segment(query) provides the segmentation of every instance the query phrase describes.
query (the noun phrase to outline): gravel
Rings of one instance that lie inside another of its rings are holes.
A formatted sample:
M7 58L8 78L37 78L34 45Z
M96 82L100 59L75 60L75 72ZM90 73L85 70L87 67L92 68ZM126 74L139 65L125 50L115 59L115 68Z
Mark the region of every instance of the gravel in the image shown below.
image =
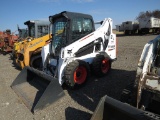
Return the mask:
M16 77L20 72L20 70L16 69L12 63L12 61L8 55L0 55L0 83L1 81L0 88L0 119L3 120L83 120L89 120L91 117L101 97L107 94L107 95L119 100L122 89L128 84L135 79L136 71L137 64L141 54L144 45L150 40L154 39L157 35L147 35L143 36L117 36L118 42L118 54L117 61L113 62L111 71L109 72L107 76L101 78L97 78L91 74L90 78L84 86L79 89L74 90L64 89L66 96L60 100L46 108L37 112L33 114L27 108L21 101L18 97L10 87L10 86Z

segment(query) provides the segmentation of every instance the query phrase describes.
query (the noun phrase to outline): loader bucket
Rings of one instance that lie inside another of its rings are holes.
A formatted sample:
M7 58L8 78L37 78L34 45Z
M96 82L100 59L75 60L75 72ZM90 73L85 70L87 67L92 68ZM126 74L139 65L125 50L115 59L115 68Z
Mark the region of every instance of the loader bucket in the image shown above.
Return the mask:
M51 76L46 74L43 72L30 67L25 67L20 73L17 77L13 82L11 86L11 87L15 92L22 100L24 103L33 113L48 106L64 96L65 94L57 79Z
M158 120L156 119L160 117L159 116L152 113L149 113L145 111L143 111L134 107L129 105L130 104L123 103L110 97L106 96L104 96L100 101L93 115L92 116L91 120Z

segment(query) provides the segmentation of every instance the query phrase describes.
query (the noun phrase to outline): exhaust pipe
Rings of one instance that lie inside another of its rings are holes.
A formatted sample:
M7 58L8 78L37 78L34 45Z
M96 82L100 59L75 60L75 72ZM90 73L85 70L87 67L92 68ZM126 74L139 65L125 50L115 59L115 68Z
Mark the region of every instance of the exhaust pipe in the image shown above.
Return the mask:
M51 76L46 74L43 72L30 67L24 67L24 68L13 82L11 86L11 87L14 91L20 98L24 103L31 111L33 113L50 105L54 103L64 96L65 94L57 79Z

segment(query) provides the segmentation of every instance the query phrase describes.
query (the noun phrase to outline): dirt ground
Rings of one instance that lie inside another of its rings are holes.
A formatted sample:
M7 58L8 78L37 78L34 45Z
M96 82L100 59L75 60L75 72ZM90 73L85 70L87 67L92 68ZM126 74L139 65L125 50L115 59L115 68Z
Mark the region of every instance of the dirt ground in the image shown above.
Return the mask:
M137 63L141 54L144 45L150 40L154 39L157 35L130 36L121 36L116 37L118 38L118 54L117 61L113 62L111 70L108 75L102 78L97 78L91 74L90 78L84 86L80 89L74 90L65 89L66 96L56 103L44 109L33 114L28 109L21 101L15 93L10 87L10 86L16 77L20 72L20 70L16 69L12 63L9 55L0 55L0 112L0 120L89 120L91 117L101 97L107 95L119 100L122 89L129 83L135 79Z

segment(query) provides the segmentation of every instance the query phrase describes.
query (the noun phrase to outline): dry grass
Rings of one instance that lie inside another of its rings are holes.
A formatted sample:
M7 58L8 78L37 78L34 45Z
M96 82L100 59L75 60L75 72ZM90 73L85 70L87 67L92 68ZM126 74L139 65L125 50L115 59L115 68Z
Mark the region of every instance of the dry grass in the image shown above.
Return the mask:
M113 33L117 35L123 35L124 33L125 32L120 32L113 29Z

